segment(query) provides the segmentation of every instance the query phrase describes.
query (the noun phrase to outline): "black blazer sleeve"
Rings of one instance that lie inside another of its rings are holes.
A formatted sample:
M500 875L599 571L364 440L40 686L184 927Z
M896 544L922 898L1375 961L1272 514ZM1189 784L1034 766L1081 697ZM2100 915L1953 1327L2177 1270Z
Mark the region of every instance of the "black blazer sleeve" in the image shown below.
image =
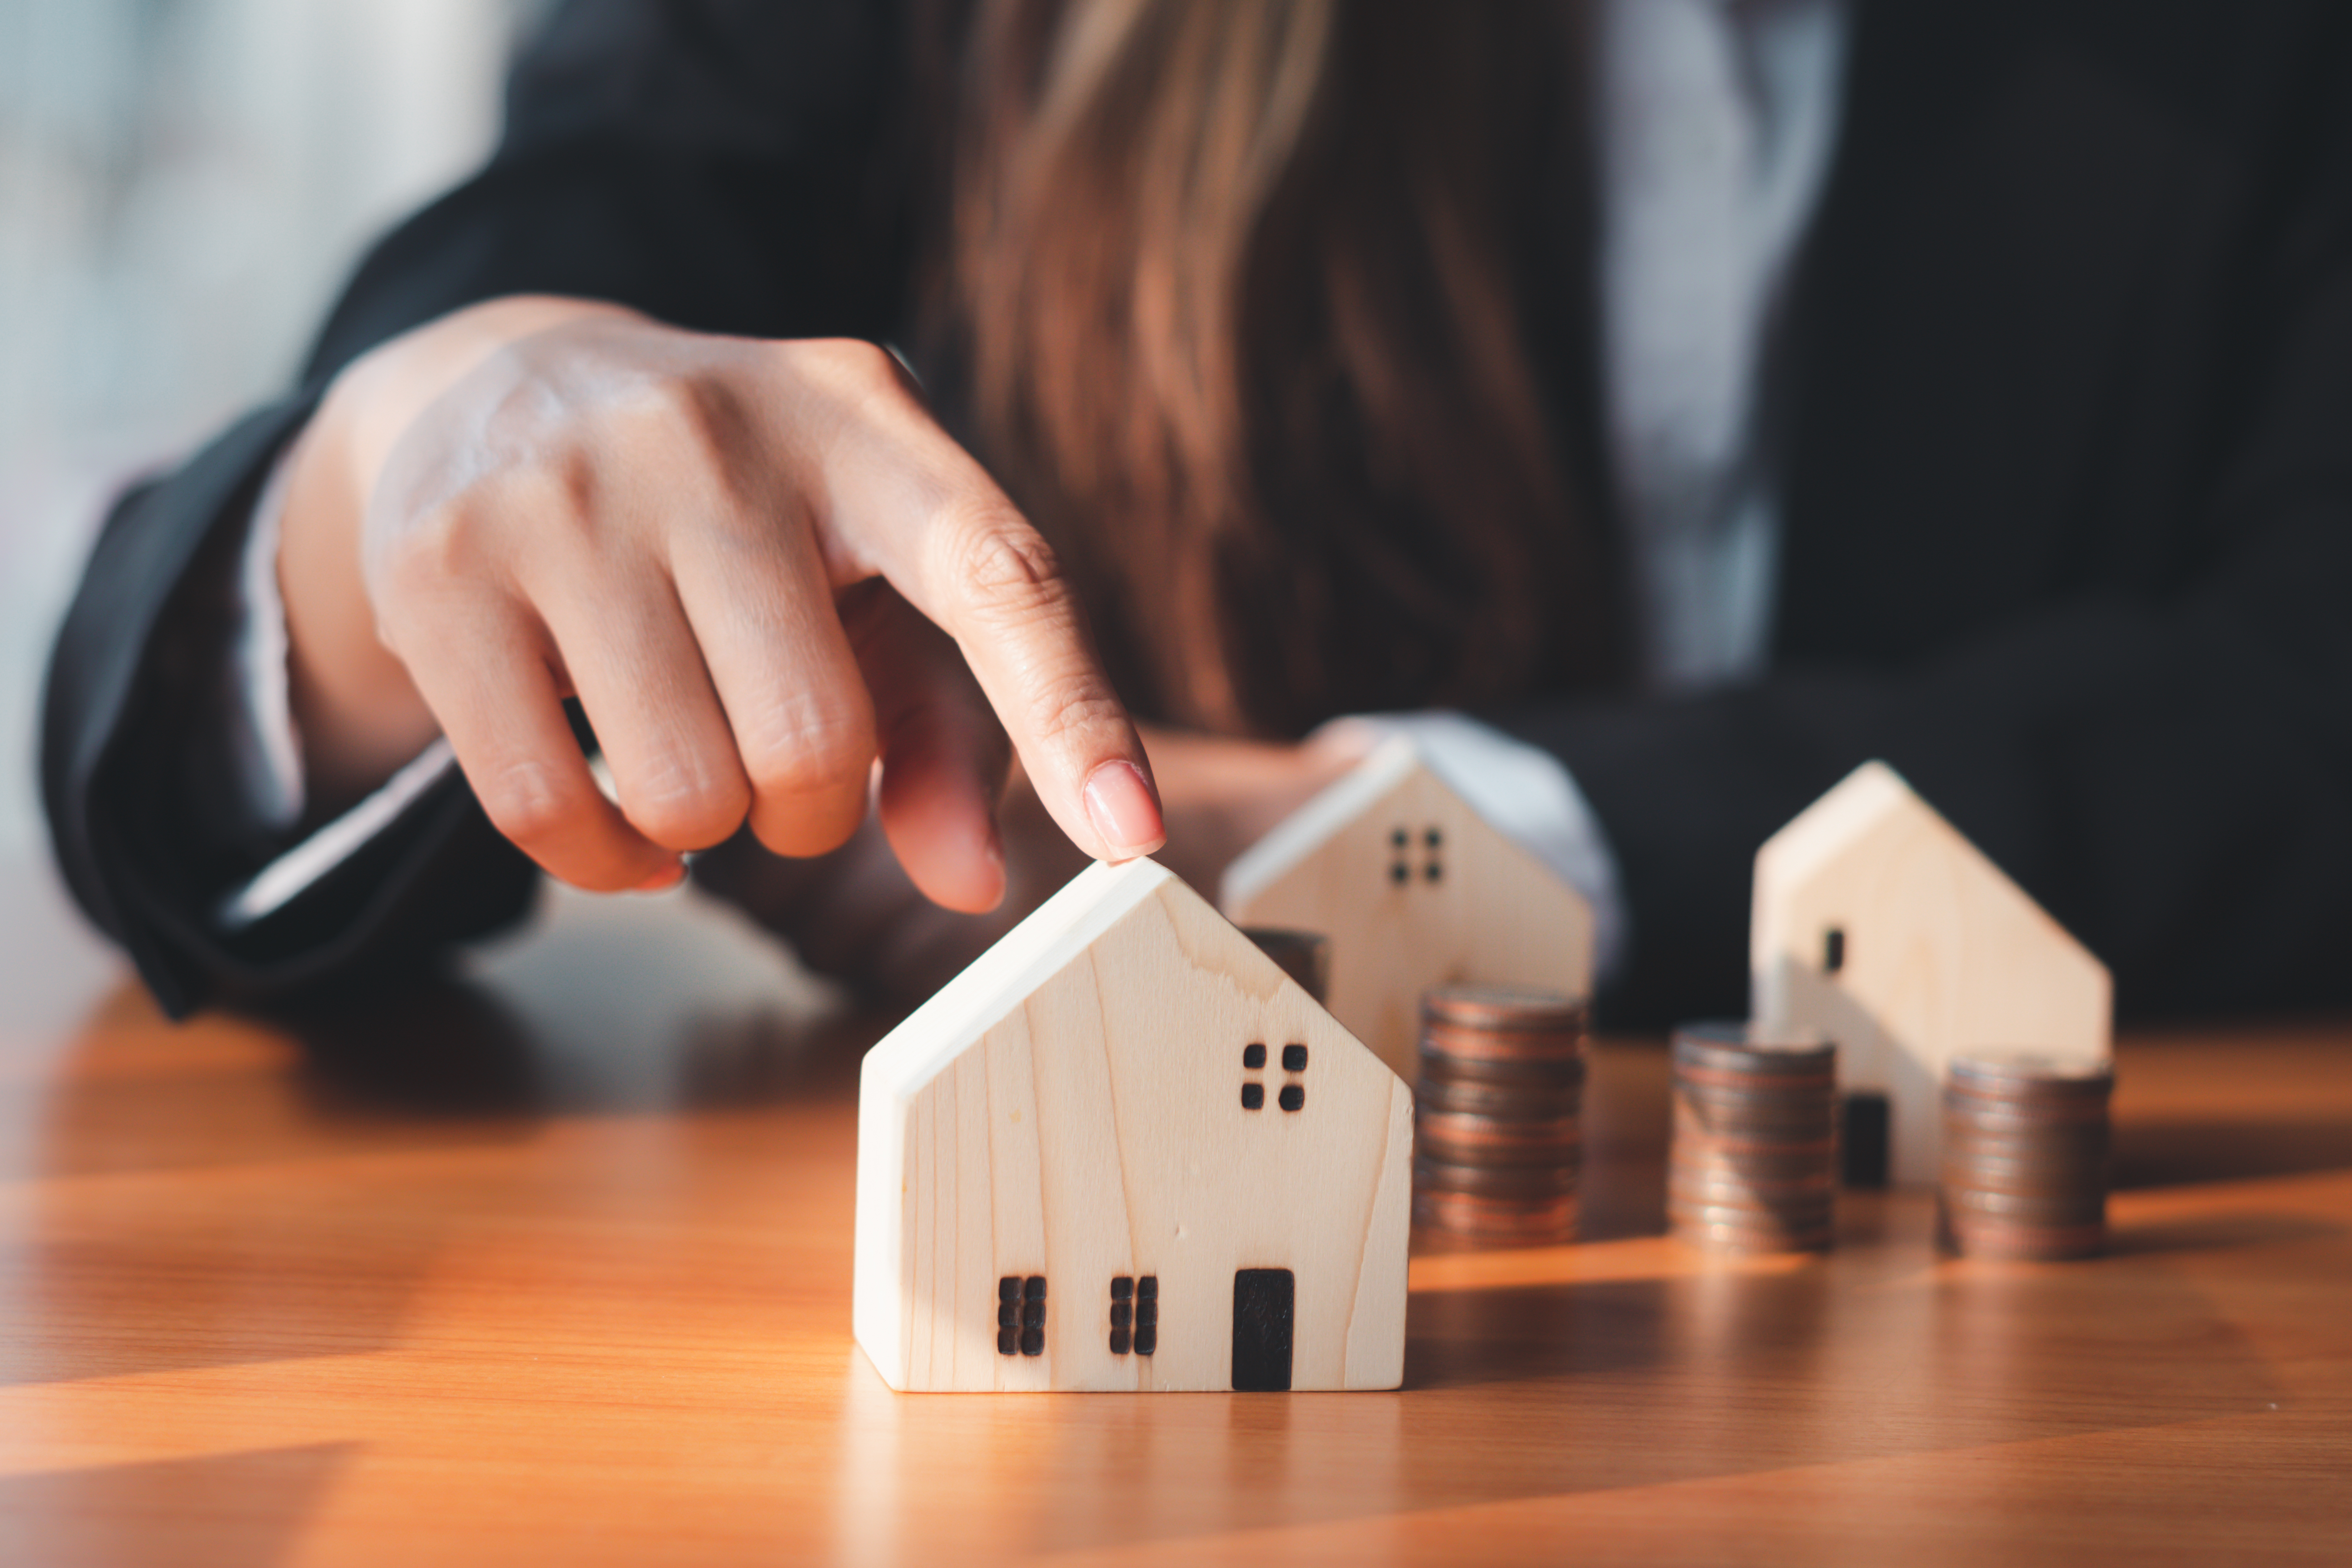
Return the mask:
M2329 5L1994 4L1959 7L1886 3L1863 9L1844 149L1822 216L1799 312L1776 652L1765 679L1704 698L1528 709L1502 721L1566 760L1613 840L1632 911L1632 972L1612 1002L1620 1024L1744 1010L1752 856L1764 839L1862 761L1884 757L2112 967L2127 1016L2343 1005L2352 991L2352 12Z
M57 641L44 703L41 769L45 804L65 879L91 918L122 944L166 1009L180 1016L214 998L264 998L412 958L519 915L534 884L530 864L493 832L457 778L285 910L232 941L210 918L219 900L262 862L205 818L196 716L226 657L226 589L236 542L268 469L338 369L372 346L467 303L523 291L614 300L685 328L757 335L888 337L898 326L908 261L900 159L901 48L897 8L863 0L571 0L519 60L509 83L506 132L493 160L475 178L396 230L367 258L331 316L295 395L247 419L177 470L125 496L110 517Z

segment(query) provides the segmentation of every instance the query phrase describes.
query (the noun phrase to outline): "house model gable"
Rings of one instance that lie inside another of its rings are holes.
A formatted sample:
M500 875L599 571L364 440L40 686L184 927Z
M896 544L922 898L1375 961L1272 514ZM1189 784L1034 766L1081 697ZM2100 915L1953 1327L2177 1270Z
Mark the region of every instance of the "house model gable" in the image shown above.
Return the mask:
M1589 996L1592 974L1594 923L1587 900L1544 863L1491 824L1429 766L1409 738L1389 741L1234 862L1223 880L1221 903L1236 924L1317 931L1331 941L1330 1011L1396 1071L1410 1079L1417 1069L1420 997L1431 987L1463 982L1531 984Z
M858 1343L894 1389L972 1391L1393 1388L1402 1379L1412 1131L1411 1089L1205 901L1156 863L1090 867L871 1050L861 1075L854 1321Z
M1751 938L1752 1012L1761 1021L1811 1025L1838 1044L1841 1089L1886 1097L1891 1178L1904 1184L1930 1184L1939 1178L1941 1082L1951 1057L1979 1048L2024 1047L2065 1060L2105 1061L2111 1055L2111 985L2106 968L1885 763L1867 763L1767 842L1756 858Z

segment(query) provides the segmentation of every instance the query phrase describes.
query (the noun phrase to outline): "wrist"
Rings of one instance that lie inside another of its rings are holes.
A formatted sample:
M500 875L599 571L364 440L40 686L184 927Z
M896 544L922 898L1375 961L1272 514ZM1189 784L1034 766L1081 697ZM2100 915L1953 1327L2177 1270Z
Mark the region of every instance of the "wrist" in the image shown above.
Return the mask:
M353 426L358 412L339 380L291 452L277 571L286 616L289 695L314 814L337 809L375 786L430 741L434 723L401 663L378 638L362 574L360 555L366 489L357 471Z
M397 655L381 640L367 580L365 538L369 509L391 457L441 394L502 348L563 321L618 309L585 301L521 297L470 307L394 339L345 367L331 384L290 455L277 573L288 629L289 693L314 811L337 809L377 786L432 741L439 729Z

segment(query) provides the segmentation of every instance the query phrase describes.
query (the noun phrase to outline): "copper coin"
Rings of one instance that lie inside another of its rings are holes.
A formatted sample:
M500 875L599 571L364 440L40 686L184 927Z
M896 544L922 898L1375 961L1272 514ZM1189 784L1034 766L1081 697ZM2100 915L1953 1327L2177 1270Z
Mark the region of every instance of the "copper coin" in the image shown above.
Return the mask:
M1705 1204L1670 1199L1665 1211L1670 1221L1678 1226L1735 1229L1797 1236L1811 1236L1833 1228L1834 1206L1825 1204L1801 1208L1774 1209L1726 1204Z
M1836 1117L1826 1100L1808 1106L1783 1108L1734 1107L1702 1100L1678 1088L1674 1099L1674 1125L1708 1135L1736 1138L1747 1142L1772 1141L1808 1142L1835 1135Z
M1423 1105L1417 1110L1417 1121L1423 1133L1437 1132L1461 1141L1514 1142L1550 1145L1561 1143L1573 1144L1580 1141L1580 1124L1578 1117L1532 1117L1484 1114L1448 1110Z
M1996 1184L1979 1179L1947 1174L1938 1184L1938 1192L1977 1194L1974 1206L1988 1210L1999 1208L2003 1203L2046 1204L2068 1203L2102 1208L2108 1192L2104 1183L2038 1183L2011 1181Z
M1706 1250L1748 1254L1774 1254L1826 1250L1833 1244L1834 1232L1826 1226L1810 1232L1797 1233L1776 1229L1759 1229L1743 1226L1687 1223L1678 1219L1671 1223L1669 1234L1681 1242Z
M2110 1163L2102 1152L2084 1157L2065 1159L2042 1158L2013 1160L1956 1154L1948 1150L1941 1163L1941 1175L1962 1184L1986 1184L1999 1186L2014 1184L2038 1185L2106 1186Z
M1723 1114L1767 1119L1834 1115L1835 1099L1826 1079L1799 1090L1788 1092L1764 1092L1729 1089L1711 1084L1693 1082L1678 1075L1672 1082L1673 1097L1697 1109Z
M1838 1189L1835 1180L1816 1178L1802 1182L1761 1184L1718 1173L1695 1173L1675 1169L1669 1172L1665 1192L1670 1199L1706 1205L1793 1207L1814 1204L1825 1205L1832 1201Z
M1780 1237L1809 1243L1833 1231L1833 1214L1826 1208L1787 1214L1718 1205L1671 1205L1666 1212L1670 1224L1677 1228L1751 1234L1759 1238Z
M2049 1163L1958 1159L1948 1153L1941 1165L1942 1184L1998 1191L2105 1190L2107 1185L2107 1165L2104 1160L2094 1162Z
M1574 1159L1581 1147L1580 1124L1576 1118L1537 1120L1496 1117L1437 1110L1423 1107L1417 1112L1417 1148L1434 1158L1477 1164L1510 1155L1512 1163L1525 1163L1529 1159ZM1447 1153L1446 1149L1467 1152Z
M2084 1224L2105 1218L2105 1192L2086 1194L2024 1194L1993 1192L1976 1188L1947 1186L1941 1189L1942 1201L1956 1218L1964 1215L2033 1226L2065 1226Z
M1576 1116L1580 1111L1582 1088L1549 1089L1434 1079L1424 1076L1415 1086L1415 1102L1421 1108L1482 1115L1520 1116L1539 1119Z
M1942 1104L1945 1121L2000 1131L2048 1126L2101 1125L2109 1120L2109 1108L2104 1100L2062 1099L2040 1100L1979 1096L1948 1086L1943 1093Z
M1671 1079L1674 1091L1728 1106L1787 1107L1835 1102L1833 1079L1827 1074L1808 1074L1801 1079L1782 1079L1769 1077L1689 1071L1677 1067Z
M1836 1190L1834 1173L1826 1171L1801 1178L1759 1181L1727 1173L1689 1171L1678 1166L1669 1170L1668 1194L1698 1203L1781 1205L1832 1202Z
M1943 1153L1946 1159L2000 1159L2015 1163L2077 1163L2107 1157L2107 1128L2074 1129L2058 1133L2047 1130L2026 1133L1987 1133L1979 1129L1953 1129L1949 1122L1943 1130Z
M1502 984L1458 984L1433 988L1423 994L1422 1004L1423 1022L1482 1030L1546 1031L1583 1033L1589 1011L1583 999L1540 987Z
M1704 1203L1669 1195L1665 1212L1677 1224L1743 1226L1750 1228L1810 1233L1832 1224L1834 1205L1827 1198L1802 1205L1769 1206L1729 1203Z
M1717 1159L1729 1161L1823 1160L1834 1158L1837 1144L1834 1138L1825 1129L1821 1136L1801 1140L1786 1138L1726 1137L1685 1127L1678 1121L1674 1130L1672 1147L1691 1159Z
M1537 1198L1560 1195L1574 1192L1578 1184L1578 1172L1574 1165L1517 1166L1496 1167L1435 1160L1417 1154L1414 1163L1414 1175L1417 1187L1503 1198Z
M1507 1056L1457 1056L1433 1047L1425 1039L1422 1047L1420 1074L1423 1079L1564 1092L1580 1089L1587 1075L1582 1058L1518 1058Z
M1694 1105L1678 1099L1675 1108L1674 1125L1677 1130L1687 1128L1693 1134L1751 1142L1809 1142L1836 1136L1836 1119L1815 1110L1801 1115L1766 1116Z
M1831 1146L1799 1153L1748 1151L1723 1151L1697 1147L1685 1141L1675 1143L1670 1151L1670 1167L1696 1175L1714 1174L1769 1183L1796 1181L1812 1178L1829 1181L1836 1169Z
M1443 1057L1483 1060L1499 1058L1517 1061L1583 1062L1585 1037L1580 1032L1520 1031L1473 1029L1432 1023L1423 1026L1420 1041L1424 1051Z
M1417 1225L1481 1240L1531 1245L1564 1241L1575 1237L1579 1220L1579 1203L1573 1194L1538 1200L1493 1199L1474 1194L1433 1190L1415 1194L1412 1216Z
M1971 1093L1992 1098L2036 1098L2106 1099L2112 1091L2114 1078L2112 1063L2058 1058L2032 1051L1998 1052L1972 1050L1954 1058L1948 1066L1948 1085Z
M1775 1074L1834 1071L1835 1047L1817 1031L1802 1026L1765 1024L1753 1021L1707 1021L1683 1026L1674 1032L1671 1051L1673 1062L1720 1071Z
M1770 1073L1710 1068L1676 1061L1672 1068L1674 1081L1677 1084L1689 1084L1710 1089L1732 1091L1735 1096L1745 1098L1798 1096L1809 1094L1833 1095L1835 1076L1828 1070L1809 1068L1803 1072Z

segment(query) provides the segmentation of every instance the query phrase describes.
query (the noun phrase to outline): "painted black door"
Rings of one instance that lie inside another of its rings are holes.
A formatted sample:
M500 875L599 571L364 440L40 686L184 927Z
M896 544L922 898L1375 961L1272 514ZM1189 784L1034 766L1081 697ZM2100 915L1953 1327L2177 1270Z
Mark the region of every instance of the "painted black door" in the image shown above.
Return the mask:
M1232 1387L1237 1391L1287 1391L1291 1388L1295 1279L1293 1272L1286 1268L1243 1268L1234 1277L1232 1353Z

